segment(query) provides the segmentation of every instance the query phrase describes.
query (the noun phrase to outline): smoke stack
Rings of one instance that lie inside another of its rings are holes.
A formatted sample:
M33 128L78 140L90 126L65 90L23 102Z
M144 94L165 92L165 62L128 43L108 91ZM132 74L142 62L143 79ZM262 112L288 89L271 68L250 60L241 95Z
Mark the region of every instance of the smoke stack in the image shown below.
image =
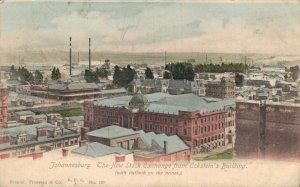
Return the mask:
M166 66L166 62L167 64L166 60L167 62L166 52L165 50L165 68Z
M91 45L91 38L89 38L89 69L91 72L91 47L90 49Z
M70 65L70 72L69 73L71 77L72 74L72 51L71 46L72 48L71 40L72 42L72 37L70 37L70 55L69 53L70 57L69 55Z
M164 145L163 150L164 148L164 153L167 154L167 141L164 141Z

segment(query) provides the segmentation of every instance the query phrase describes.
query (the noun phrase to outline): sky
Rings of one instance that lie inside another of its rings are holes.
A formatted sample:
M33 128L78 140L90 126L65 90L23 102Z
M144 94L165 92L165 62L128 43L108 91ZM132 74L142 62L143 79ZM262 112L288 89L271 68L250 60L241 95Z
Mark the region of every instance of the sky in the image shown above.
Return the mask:
M109 3L51 2L27 2L17 3L0 3L0 32L1 51L13 51L68 50L70 35L72 39L72 46L74 50L83 51L88 49L88 38L92 37L92 51L131 52L206 52L229 53L260 53L283 54L300 54L300 3L220 3Z

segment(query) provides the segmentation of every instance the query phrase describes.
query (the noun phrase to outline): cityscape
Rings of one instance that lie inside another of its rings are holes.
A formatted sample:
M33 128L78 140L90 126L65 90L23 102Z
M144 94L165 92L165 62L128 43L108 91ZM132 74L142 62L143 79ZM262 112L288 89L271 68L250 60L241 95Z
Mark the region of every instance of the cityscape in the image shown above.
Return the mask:
M223 30L219 31L225 35L234 30L225 31L232 24L238 24L228 12L233 10L237 6L242 9L247 8L249 4L241 5L234 3L215 10L215 6L201 3L182 5L186 17L174 16L174 23L169 23L169 15L158 21L163 12L157 9L161 7L178 13L178 3L149 4L145 3L135 4L85 3L28 3L26 8L19 13L24 16L33 11L33 7L43 7L50 16L38 18L30 26L27 22L28 38L21 35L5 48L6 42L20 33L16 24L22 26L23 22L16 19L5 21L2 35L7 37L1 41L0 81L0 160L41 160L50 158L56 161L63 159L78 159L84 161L92 160L115 163L188 163L224 160L261 160L300 163L300 48L295 43L299 42L299 24L294 27L295 41L283 37L285 47L278 48L266 39L266 47L262 47L262 43L251 46L252 42L242 44L242 49L237 49L238 44L220 44L228 40L218 41L219 36L209 44L201 43L201 35L206 33L207 29L198 31L197 28L213 26L202 20L195 21L192 12L203 6L214 12L218 10L228 13L229 18L222 18ZM269 31L270 24L264 25L266 20L258 21L252 41L256 41L255 37ZM274 17L273 24L281 25L282 18L275 18L283 12L271 13L266 9L275 5L258 4L270 17ZM4 11L0 13L9 15L8 11L18 9L22 6L15 3L2 3L1 7ZM148 21L136 21L135 14L145 20L153 12L159 14L154 16L157 22L149 25ZM104 21L108 28L98 30L97 24ZM242 15L245 21L253 15L250 10ZM120 33L107 23L118 24ZM49 30L42 22L47 19L52 19L46 23L52 26ZM127 8L128 12L110 13ZM300 8L299 4L294 4L293 12ZM205 13L199 13L200 19L206 19ZM54 33L53 25L57 24L57 31L62 33ZM121 20L125 13L129 19ZM67 12L62 13L61 8L66 8ZM212 19L221 19L219 14ZM187 42L194 38L197 42ZM55 17L56 10L60 14ZM148 33L143 36L140 32Z

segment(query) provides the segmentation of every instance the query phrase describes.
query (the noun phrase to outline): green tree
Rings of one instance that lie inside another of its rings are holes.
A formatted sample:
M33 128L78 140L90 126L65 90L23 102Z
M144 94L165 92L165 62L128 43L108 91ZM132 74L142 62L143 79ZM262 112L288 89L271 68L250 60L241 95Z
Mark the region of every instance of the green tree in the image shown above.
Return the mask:
M152 72L150 68L148 66L145 71L145 77L148 79L153 79L154 77Z
M194 69L192 64L190 63L182 62L184 63L173 63L166 65L166 69L170 71L172 75L173 78L177 80L187 79L188 80L193 80L195 75Z
M35 71L34 82L37 84L41 84L43 81L43 77L42 73L38 70Z
M54 80L60 80L61 78L61 74L59 68L54 67L51 73L51 79Z
M130 65L127 65L126 69L124 66L121 70L119 66L115 66L115 68L113 78L113 84L119 87L125 87L127 88L129 83L132 81L136 73L135 70L130 67Z
M32 73L30 72L24 67L20 68L20 66L18 70L18 74L19 76L21 81L30 82L28 83L33 83L34 81L34 77Z
M116 65L114 68L113 83L115 85L120 85L121 72L120 67Z
M107 78L108 76L108 71L106 69L102 68L96 68L96 72L95 72L97 76L103 78Z
M165 71L163 75L163 78L166 79L172 79L173 77L171 72L169 71Z
M235 80L236 85L238 86L242 86L244 81L244 76L242 74L236 73Z
M87 69L86 71L85 69L85 72L84 77L87 82L99 82L99 81L98 77L96 73Z

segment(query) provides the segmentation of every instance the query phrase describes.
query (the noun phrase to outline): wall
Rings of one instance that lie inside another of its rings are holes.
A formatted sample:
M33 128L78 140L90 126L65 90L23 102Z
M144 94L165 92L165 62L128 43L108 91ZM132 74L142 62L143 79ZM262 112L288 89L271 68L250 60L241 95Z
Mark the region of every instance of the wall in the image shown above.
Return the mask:
M238 158L265 158L285 160L300 160L300 105L296 106L287 106L276 104L265 104L255 103L237 102L237 118L235 153Z

